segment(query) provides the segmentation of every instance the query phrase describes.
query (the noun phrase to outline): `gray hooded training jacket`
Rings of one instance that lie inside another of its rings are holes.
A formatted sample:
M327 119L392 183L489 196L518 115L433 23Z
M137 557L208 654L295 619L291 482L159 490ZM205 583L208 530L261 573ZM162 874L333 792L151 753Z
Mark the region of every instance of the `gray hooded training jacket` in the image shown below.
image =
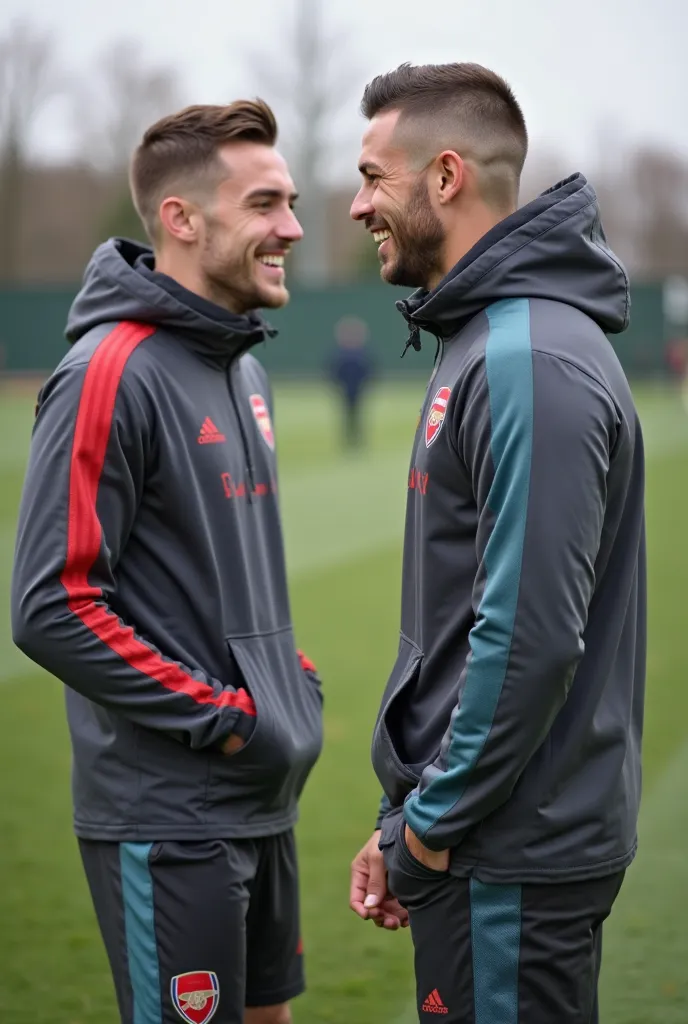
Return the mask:
M646 631L643 443L632 394L606 333L623 331L628 323L629 297L626 273L605 243L595 192L578 174L539 197L490 231L431 293L419 292L397 304L411 327L409 343L418 346L420 328L438 337L438 357L422 410L411 459L404 552L401 633L398 657L385 692L373 737L372 761L385 793L379 825L389 810L404 805L404 820L430 849L451 848L451 872L488 882L573 881L621 870L634 858L640 791Z
M76 834L85 838L124 841L260 836L288 829L296 819L298 797L321 748L321 694L315 670L294 648L279 512L270 394L265 372L247 350L265 337L266 326L259 316L233 317L153 270L150 251L125 240L112 240L96 250L69 316L67 335L74 345L40 392L20 513L12 590L13 639L27 655L65 683L72 745ZM226 757L219 748L232 731L248 740L239 752Z

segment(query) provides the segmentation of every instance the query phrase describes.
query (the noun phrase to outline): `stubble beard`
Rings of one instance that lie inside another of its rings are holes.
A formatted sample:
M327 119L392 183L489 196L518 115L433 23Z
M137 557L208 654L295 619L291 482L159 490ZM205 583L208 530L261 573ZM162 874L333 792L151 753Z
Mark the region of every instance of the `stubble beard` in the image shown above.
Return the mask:
M445 243L445 229L432 207L428 194L426 182L420 177L414 184L407 206L393 235L396 252L395 256L382 263L381 276L389 284L415 288L426 287L429 280L441 272L442 251Z

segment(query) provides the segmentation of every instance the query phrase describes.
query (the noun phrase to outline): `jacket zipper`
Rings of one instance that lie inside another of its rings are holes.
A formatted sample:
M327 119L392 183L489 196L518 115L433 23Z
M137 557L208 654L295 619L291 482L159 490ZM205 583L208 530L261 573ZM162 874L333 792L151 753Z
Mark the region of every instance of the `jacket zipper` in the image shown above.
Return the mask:
M248 479L248 493L247 497L249 504L253 504L253 495L255 491L255 474L249 446L248 437L245 427L240 408L234 389L232 380L233 364L227 369L227 384L231 402L238 422Z
M428 384L428 388L431 386L438 372L442 359L444 351L444 343L441 334L435 334L437 344L433 368Z

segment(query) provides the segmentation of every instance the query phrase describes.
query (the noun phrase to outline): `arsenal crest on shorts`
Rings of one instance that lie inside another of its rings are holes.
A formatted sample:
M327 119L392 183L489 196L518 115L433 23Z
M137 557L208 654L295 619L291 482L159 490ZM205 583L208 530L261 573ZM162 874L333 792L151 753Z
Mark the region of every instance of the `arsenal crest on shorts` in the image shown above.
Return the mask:
M213 1016L219 1004L219 983L215 973L208 971L197 971L178 975L172 978L171 987L171 994L174 1007L182 1018L190 1024L206 1024Z
M440 431L445 417L446 407L452 390L446 386L439 389L435 395L426 421L425 432L425 439L426 447L430 447Z
M267 404L261 395L257 394L253 394L249 398L253 414L264 440L270 449L274 451L275 443L271 420L268 409Z

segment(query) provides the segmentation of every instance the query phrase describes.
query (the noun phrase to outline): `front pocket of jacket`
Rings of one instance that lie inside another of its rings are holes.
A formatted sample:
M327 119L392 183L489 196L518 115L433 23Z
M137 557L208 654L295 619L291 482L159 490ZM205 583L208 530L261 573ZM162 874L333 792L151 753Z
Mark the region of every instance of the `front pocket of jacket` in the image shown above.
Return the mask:
M305 677L296 657L291 629L260 636L229 638L227 644L243 678L243 684L253 699L256 707L256 724L245 745L235 753L215 761L211 775L213 791L225 781L233 792L239 787L241 793L262 792L266 809L276 803L288 802L299 794L302 784L318 756L322 744L321 701L315 685Z
M396 707L405 694L417 681L421 668L423 655L419 648L402 634L400 641L397 659L390 675L374 732L372 748L372 758L375 771L394 807L398 805L418 781L418 776L404 761L399 755L395 735L398 731L397 723L390 725L394 720Z
M430 868L425 864L416 858L409 848L405 837L405 821L399 828L396 840L399 853L400 862L404 870L417 877L429 879L440 879L448 876L448 870Z
M388 874L389 889L404 907L410 908L441 883L449 877L449 871L437 871L428 867L414 857L409 850L405 838L405 829L406 825L402 809L385 819L379 844Z

